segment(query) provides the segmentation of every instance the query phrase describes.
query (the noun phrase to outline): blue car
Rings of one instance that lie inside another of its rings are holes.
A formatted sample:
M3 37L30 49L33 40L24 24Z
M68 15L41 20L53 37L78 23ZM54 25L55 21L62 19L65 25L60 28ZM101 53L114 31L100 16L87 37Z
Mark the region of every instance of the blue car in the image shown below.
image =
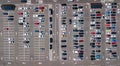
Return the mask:
M112 39L112 42L116 42L116 39Z
M104 13L107 15L110 15L110 10L108 10Z
M39 32L39 30L35 30L34 32Z
M116 27L114 26L112 26L111 29L116 29Z
M101 59L103 57L100 55L96 55L96 59Z

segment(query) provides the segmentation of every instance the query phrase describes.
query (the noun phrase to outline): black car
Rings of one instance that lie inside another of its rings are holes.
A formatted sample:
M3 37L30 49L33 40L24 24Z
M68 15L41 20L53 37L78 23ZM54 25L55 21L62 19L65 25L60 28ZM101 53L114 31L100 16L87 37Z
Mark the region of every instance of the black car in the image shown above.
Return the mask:
M50 22L54 21L53 20L52 17L49 18Z
M96 29L100 29L102 27L98 27L97 25Z
M52 30L50 30L50 34L52 34Z
M53 41L53 38L50 38L50 43L54 42Z
M43 14L39 14L38 17L44 17L44 15Z
M64 3L60 5L64 6L68 6L67 5L66 3Z
M95 24L91 24L90 26L95 26Z
M73 37L79 37L79 35L73 35Z
M96 52L101 52L101 50L96 50Z
M66 42L66 40L61 40L61 42Z
M50 16L51 15L53 14L53 9L49 9Z
M68 54L66 53L62 53L63 56L64 54L64 56Z
M52 45L50 45L50 49L52 49Z
M117 6L112 6L112 8L117 8Z
M74 43L74 45L78 45L78 43Z
M10 17L9 16L8 20L13 21L15 19Z
M3 15L8 15L8 13L3 13Z
M63 60L67 60L67 57L62 57Z
M78 40L73 40L74 42L78 42Z
M79 45L79 47L84 47L84 45Z
M84 35L83 34L79 34L79 37L84 37Z
M111 32L111 34L118 34L115 32Z
M82 6L78 6L79 9L82 9L84 7Z
M78 32L78 29L73 29L73 32Z
M61 45L62 48L66 48L68 46L66 45Z
M10 17L15 17L13 16L7 16Z
M69 19L69 24L72 24L72 19Z
M27 3L27 0L21 0L21 3Z
M23 41L23 43L30 43L30 41Z

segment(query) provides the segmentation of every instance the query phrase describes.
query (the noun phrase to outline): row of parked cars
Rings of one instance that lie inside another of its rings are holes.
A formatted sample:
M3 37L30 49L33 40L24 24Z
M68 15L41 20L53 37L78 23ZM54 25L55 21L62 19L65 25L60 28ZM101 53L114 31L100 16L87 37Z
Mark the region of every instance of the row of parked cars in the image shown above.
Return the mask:
M23 36L22 34L23 38L23 43L24 45L23 44L24 48L30 48L30 34L29 36L30 32L30 25L28 21L27 22L27 18L29 18L29 12L25 10L29 9L27 8L29 7L20 7L19 6L18 11L17 13L19 18L18 19L18 25L23 28L22 32L23 30Z
M106 22L105 20L106 34L106 53L107 55L106 60L117 59L118 55L117 57L117 35L116 37L117 33L116 26L116 20L117 22L116 18L117 12L117 7L118 7L117 3L106 3L105 6L106 4L105 18Z
M100 10L95 9L91 9L90 12L90 19L91 17L90 24L90 43L91 51L90 49L91 54L90 52L90 58L92 61L95 60L101 60L102 59L101 48L101 32L102 34L101 29L101 22L102 14Z
M48 11L49 15L49 39L50 37L49 45L49 49L52 50L53 46L53 26L52 28L53 22L53 9L51 8L50 7Z
M61 53L61 59L63 60L67 60L68 59L67 56L68 55L67 52L67 38L66 40L67 34L67 6L68 8L67 4L61 4L61 23L60 30L61 38L60 36L61 40L61 46L60 44L61 47L61 51L60 49Z
M34 46L40 46L38 47L39 48L39 53L37 53L41 55L41 54L44 54L45 53L45 50L46 49L44 43L45 43L45 35L46 35L46 30L45 30L46 28L45 28L45 22L46 22L45 20L46 20L45 13L44 12L45 11L45 6L44 5L35 5L35 6L33 6L33 30L34 32L33 33L34 33L34 38L37 38L38 40L34 39L34 43L35 43L35 45ZM38 58L40 59L41 57ZM40 54L40 53L42 53ZM36 42L35 41L36 41ZM36 44L37 43L37 44ZM36 50L36 49L35 49ZM35 53L36 53L36 52ZM43 58L44 58L44 57Z
M72 14L72 18L73 24L72 22L73 28L73 53L74 57L73 60L75 61L79 61L84 59L84 43L85 45L84 40L84 17L83 6L77 4L73 4L72 7L73 13Z

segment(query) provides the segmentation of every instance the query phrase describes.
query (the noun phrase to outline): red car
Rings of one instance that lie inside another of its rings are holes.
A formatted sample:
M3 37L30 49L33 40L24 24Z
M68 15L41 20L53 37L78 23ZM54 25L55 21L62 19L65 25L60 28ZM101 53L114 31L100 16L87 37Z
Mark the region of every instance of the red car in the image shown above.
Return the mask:
M112 44L116 44L116 42L112 42Z
M37 7L40 9L44 9L44 7L42 6Z
M95 32L91 32L91 34L95 34Z
M111 16L111 18L115 18L115 16Z
M95 15L99 17L102 15L99 13L97 14Z
M105 36L109 37L112 35L108 34Z
M80 38L79 42L83 42L85 40L81 39Z
M106 27L110 27L110 24L106 24Z
M16 14L20 15L23 15L23 12L19 12Z
M106 42L106 44L112 44L110 42Z
M34 22L35 25L39 25L39 22Z
M4 28L4 30L9 30L9 28Z

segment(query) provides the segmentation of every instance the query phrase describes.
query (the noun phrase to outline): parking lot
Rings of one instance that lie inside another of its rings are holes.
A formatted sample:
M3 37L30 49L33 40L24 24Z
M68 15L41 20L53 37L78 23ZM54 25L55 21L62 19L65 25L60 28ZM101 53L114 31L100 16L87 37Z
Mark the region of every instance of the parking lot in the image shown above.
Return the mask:
M120 54L119 50L120 47L119 42L120 44L119 28L120 22L119 24L120 8L120 3L74 3L70 2L72 3L63 3L43 4L20 4L10 5L13 6L12 7L8 10L4 10L7 9L1 7L0 12L1 10L0 17L1 22L0 27L0 60L0 65L7 66L15 66L19 64L21 66L21 65L25 66L29 65L30 66L45 66L49 65L51 66L55 65L62 66L92 66L119 66L120 64L119 63L120 59L119 58ZM10 10L10 9L15 9L13 8L14 6L16 10Z

